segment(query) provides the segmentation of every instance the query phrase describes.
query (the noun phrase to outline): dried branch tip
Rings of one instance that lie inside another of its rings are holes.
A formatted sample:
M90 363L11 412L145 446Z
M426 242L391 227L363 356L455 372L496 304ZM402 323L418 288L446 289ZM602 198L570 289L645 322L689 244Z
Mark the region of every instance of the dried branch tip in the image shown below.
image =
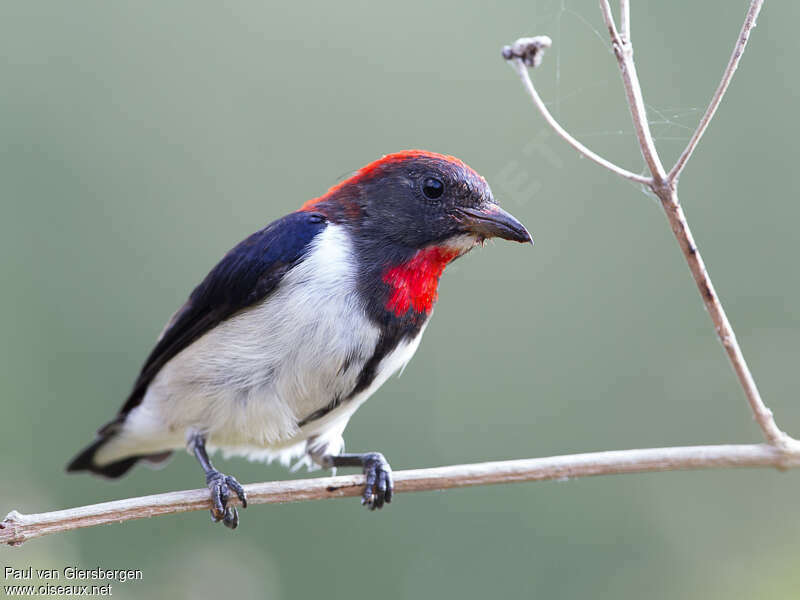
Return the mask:
M516 58L520 59L524 64L530 67L538 67L541 63L545 50L551 47L553 41L547 36L543 36L528 37L520 38L511 45L503 47L502 54L504 59L509 60Z

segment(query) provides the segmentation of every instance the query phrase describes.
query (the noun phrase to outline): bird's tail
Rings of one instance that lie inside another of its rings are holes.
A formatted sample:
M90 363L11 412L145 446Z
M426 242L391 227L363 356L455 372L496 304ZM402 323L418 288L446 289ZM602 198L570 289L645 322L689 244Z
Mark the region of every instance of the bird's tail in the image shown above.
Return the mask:
M169 458L173 452L169 451L152 454L144 454L128 456L107 463L97 464L96 455L105 445L114 440L119 430L120 421L113 421L100 429L95 440L81 451L67 466L67 472L74 472L87 471L108 478L119 478L132 468L138 461L145 460L152 464L160 463Z

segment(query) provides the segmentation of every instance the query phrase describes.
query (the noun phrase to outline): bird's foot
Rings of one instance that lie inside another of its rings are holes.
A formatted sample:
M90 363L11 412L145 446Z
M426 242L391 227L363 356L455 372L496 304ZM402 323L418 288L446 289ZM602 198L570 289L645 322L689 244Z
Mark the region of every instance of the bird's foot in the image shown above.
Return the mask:
M367 506L370 510L381 509L385 503L390 503L394 492L394 485L391 468L388 462L381 453L373 452L363 455L363 470L366 481L364 490L361 501L362 505Z
M365 485L362 497L361 504L367 506L370 510L381 509L385 503L391 503L394 491L394 485L391 468L388 462L382 454L377 452L369 452L367 453L327 455L317 456L312 455L312 459L325 468L350 467L361 467L365 476Z
M236 507L228 506L228 501L232 490L241 501L243 509L247 507L247 499L245 491L240 483L234 478L221 473L215 470L212 470L207 473L206 478L207 485L210 491L212 503L211 513L212 521L217 522L222 521L225 526L231 529L235 529L239 523L238 511Z

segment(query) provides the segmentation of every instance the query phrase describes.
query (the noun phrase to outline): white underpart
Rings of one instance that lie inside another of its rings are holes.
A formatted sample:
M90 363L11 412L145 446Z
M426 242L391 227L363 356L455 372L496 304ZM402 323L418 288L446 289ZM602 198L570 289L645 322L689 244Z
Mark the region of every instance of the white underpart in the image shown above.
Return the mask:
M416 351L424 329L412 340L404 341L381 361L370 387L324 416L299 429L297 422L328 405L335 396L344 400L351 392L366 361L371 357L379 339L379 329L368 320L356 291L356 270L351 243L342 227L331 224L315 238L305 259L288 272L278 287L264 302L221 323L168 362L154 379L140 405L130 412L118 435L100 449L94 460L101 466L127 456L152 453L184 447L189 434L205 433L209 448L221 448L225 454L245 455L257 460L281 459L285 463L306 453L309 439L315 455L340 453L343 448L342 433L354 411L394 372L403 368Z

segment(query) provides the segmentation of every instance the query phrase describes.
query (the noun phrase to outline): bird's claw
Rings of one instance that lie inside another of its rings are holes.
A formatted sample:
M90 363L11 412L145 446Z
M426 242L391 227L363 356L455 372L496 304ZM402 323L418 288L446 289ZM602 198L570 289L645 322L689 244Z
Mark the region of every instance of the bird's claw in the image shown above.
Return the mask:
M361 504L366 506L371 510L379 509L383 507L384 503L390 503L394 492L394 485L391 468L388 462L382 454L378 453L371 453L365 457L363 470L365 477L365 487L362 497Z
M239 523L238 511L236 507L228 506L228 502L232 490L241 501L243 509L247 507L247 499L245 491L241 485L235 478L223 474L217 471L210 471L206 477L207 485L211 494L212 507L210 511L213 522L222 521L225 526L231 529L235 529Z
M225 507L224 513L222 517L218 516L214 509L210 510L212 522L217 522L222 521L225 526L231 529L237 529L239 522L239 517L237 507Z

